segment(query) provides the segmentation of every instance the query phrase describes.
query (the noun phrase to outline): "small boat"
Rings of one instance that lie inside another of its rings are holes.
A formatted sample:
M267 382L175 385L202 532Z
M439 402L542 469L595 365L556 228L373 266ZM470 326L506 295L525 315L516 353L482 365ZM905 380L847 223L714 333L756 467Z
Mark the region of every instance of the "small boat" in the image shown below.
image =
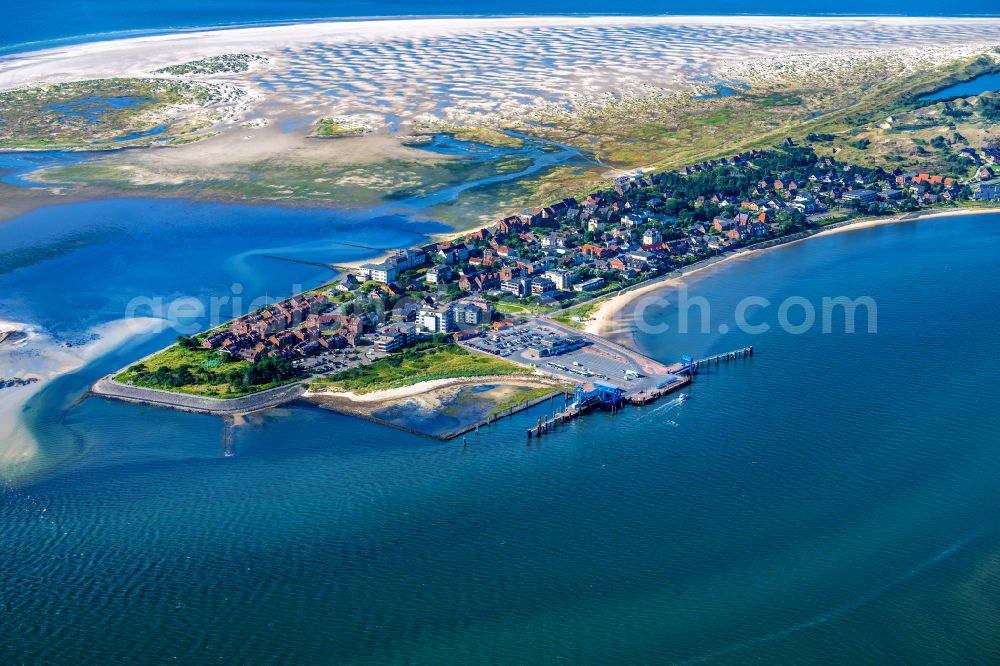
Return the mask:
M678 397L679 401L683 402L689 399L689 395L685 393L681 393Z

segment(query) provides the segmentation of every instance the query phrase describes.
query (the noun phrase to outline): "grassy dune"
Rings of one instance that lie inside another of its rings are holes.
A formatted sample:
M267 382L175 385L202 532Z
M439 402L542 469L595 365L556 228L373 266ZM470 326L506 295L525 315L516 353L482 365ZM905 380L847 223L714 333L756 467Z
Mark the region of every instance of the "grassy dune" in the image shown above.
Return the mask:
M509 409L518 407L524 404L543 397L556 393L561 390L570 390L569 385L564 385L561 389L558 387L544 387L532 389L526 389L518 391L498 402L494 408L490 411L490 416L501 414Z
M433 380L467 377L531 374L531 370L500 359L474 354L456 345L450 345L421 352L403 352L363 367L345 371L331 377L314 381L312 387L317 388L332 386L360 394L402 387Z

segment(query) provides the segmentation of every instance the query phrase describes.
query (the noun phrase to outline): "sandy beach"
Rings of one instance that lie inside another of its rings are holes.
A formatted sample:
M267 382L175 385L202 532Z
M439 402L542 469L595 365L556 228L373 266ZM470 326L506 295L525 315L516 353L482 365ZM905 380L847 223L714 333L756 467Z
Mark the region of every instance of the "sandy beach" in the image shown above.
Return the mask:
M1000 19L716 16L662 16L654 17L592 16L586 17L441 18L344 21L193 31L78 44L0 58L0 89L110 77L167 77L240 88L255 102L239 117L216 128L252 138L259 134L261 118L277 121L291 113L334 118L376 130L423 122L488 123L548 111L595 108L616 99L641 98L703 89L706 76L764 81L787 76L819 77L863 63L897 71L916 71L954 58L970 56L1000 42ZM156 70L168 66L235 53L260 57L247 71L220 71L179 77ZM509 49L510 43L531 43L532 49Z
M164 320L149 318L134 318L110 322L92 329L93 341L85 345L69 347L54 340L45 333L27 325L14 322L0 321L0 331L22 331L27 334L26 338L12 344L0 344L0 378L38 379L34 383L0 390L0 476L34 460L39 451L38 443L21 421L21 413L27 402L57 378L80 369L91 362L133 340L138 340L159 330Z
M814 238L891 224L910 222L925 219L996 213L1000 213L1000 207L981 208L977 207L926 211L882 218L861 219L834 228L822 230L809 236L765 248L739 251L721 257L718 261L688 269L681 269L681 276L664 276L619 293L600 301L598 307L585 323L584 330L589 333L616 340L630 333L632 327L623 314L627 307L643 296L667 288L675 288L683 283L693 275L709 271L727 262L756 256L763 252L810 240ZM627 339L624 344L632 344Z
M421 395L438 389L499 383L533 387L554 386L559 382L542 375L505 375L495 376L448 378L428 381L397 388L360 394L336 389L317 391L310 390L303 394L303 398L319 401L330 399L360 404L373 404L394 401Z

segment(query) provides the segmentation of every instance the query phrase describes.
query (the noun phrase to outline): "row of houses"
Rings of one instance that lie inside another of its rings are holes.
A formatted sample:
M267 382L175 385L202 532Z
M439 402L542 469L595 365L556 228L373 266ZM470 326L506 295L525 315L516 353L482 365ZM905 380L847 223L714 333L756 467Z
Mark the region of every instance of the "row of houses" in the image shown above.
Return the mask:
M426 251L420 248L410 248L396 251L380 263L367 263L360 266L357 270L358 277L385 284L396 282L400 274L405 271L423 265L427 260Z
M223 329L209 333L202 340L202 348L217 350L231 357L255 362L268 353L288 357L302 357L328 350L354 346L365 328L360 318L325 312L330 306L328 296L321 294L295 296L234 320Z
M906 209L958 197L960 184L952 177L929 173L894 171L841 164L788 142L786 153L752 150L728 158L710 160L666 174L632 173L617 178L610 189L509 216L452 240L396 252L382 262L362 265L356 277L382 283L389 298L410 291L437 291L436 295L376 331L376 348L389 353L424 335L450 332L491 322L494 311L481 296L528 298L539 297L564 298L573 293L603 290L611 282L621 283L662 272L706 255L784 233L787 228L806 224L807 216L839 208ZM685 182L719 183L719 191L694 191ZM984 182L980 197L996 196L996 185ZM747 185L736 189L724 187L730 174ZM688 221L680 224L677 209L684 209ZM983 151L984 159L992 159L993 152Z
M959 155L976 165L994 165L1000 163L1000 149L994 148L984 148L979 151L973 148L964 148L959 151Z

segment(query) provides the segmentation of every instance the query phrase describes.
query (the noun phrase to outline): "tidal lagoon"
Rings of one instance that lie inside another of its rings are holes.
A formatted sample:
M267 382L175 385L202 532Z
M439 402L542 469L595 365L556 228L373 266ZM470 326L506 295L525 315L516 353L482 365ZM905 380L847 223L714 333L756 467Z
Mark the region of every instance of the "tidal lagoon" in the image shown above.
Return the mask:
M40 445L32 471L9 479L0 499L0 603L3 663L159 659L338 663L607 662L698 663L991 662L1000 654L1000 500L997 496L1000 369L994 287L999 276L1000 215L978 215L893 224L817 238L733 261L689 279L690 294L711 304L710 329L678 333L675 307L650 306L647 323L672 325L635 336L640 349L665 362L753 344L755 357L699 376L686 402L670 401L574 421L541 441L527 442L524 430L550 408L544 404L482 430L465 444L432 440L301 404L252 416L234 430L233 457L225 457L220 419L96 399L77 400L93 380L171 339L170 330L108 355L52 383L28 403L21 418ZM393 219L358 227L320 211L130 200L43 209L1 225L0 313L70 339L119 316L129 298L142 294L175 298L228 293L237 280L255 295L317 284L330 274L316 266L265 259L265 253L342 262L366 251L333 242L348 239L379 248L438 230L433 225ZM871 297L877 304L877 332L845 333L842 321L790 335L777 324L776 306L792 295L818 305L823 297ZM759 336L740 332L732 313L745 296L763 296L776 307L755 309L751 320L772 326ZM277 253L273 229L287 234Z

